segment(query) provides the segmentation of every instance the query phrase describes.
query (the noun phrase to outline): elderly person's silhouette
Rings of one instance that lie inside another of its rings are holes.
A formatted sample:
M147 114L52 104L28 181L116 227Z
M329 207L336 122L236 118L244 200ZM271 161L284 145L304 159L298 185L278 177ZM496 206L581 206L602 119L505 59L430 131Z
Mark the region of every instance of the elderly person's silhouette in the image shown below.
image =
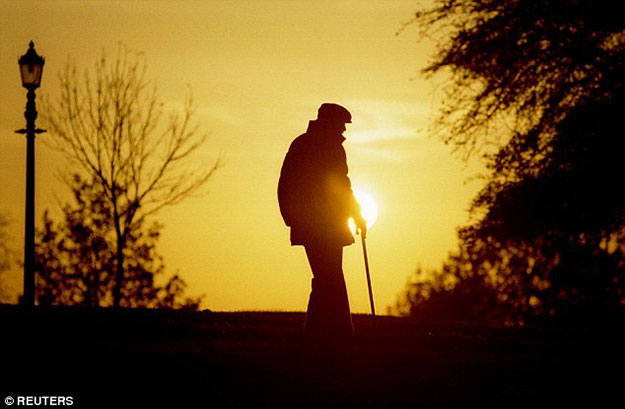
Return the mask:
M361 217L360 208L351 190L345 151L342 145L347 123L351 123L351 113L345 108L337 104L325 103L319 108L317 119L310 121L306 132L293 141L283 163L278 188L278 195L281 213L286 225L291 228L291 245L304 245L313 275L312 286L304 328L309 332L349 333L353 331L350 309L342 267L342 248L355 242L348 225L348 218L353 217L362 234L366 234L366 221Z

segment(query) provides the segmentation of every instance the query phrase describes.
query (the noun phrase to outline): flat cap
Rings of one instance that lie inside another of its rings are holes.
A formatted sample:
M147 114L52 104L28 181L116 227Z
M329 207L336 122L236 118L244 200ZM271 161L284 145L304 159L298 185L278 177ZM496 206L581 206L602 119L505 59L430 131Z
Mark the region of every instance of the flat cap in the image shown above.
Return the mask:
M347 109L340 105L333 103L323 103L319 108L317 118L318 120L348 123L351 123L351 113Z

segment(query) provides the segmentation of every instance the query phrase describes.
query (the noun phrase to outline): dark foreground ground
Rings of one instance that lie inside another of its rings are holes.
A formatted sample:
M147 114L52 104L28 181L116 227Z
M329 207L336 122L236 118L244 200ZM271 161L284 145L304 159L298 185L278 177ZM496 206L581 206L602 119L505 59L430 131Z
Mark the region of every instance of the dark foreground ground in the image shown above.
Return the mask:
M0 306L0 335L1 357L0 409L8 396L73 396L73 407L276 408L324 408L523 407L623 407L625 331L620 327L611 329L497 328L453 323L428 323L390 317L355 316L356 335L350 340L310 339L301 332L303 313L193 313L172 311L51 309L25 313L13 306Z

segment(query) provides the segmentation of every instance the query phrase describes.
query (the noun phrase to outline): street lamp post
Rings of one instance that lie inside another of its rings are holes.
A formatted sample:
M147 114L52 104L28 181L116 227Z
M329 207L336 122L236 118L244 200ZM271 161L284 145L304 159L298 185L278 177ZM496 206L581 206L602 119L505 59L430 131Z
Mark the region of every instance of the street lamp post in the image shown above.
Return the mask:
M26 197L25 226L24 269L24 289L22 302L25 307L34 307L35 289L35 280L34 267L35 263L34 230L34 201L35 183L34 176L35 154L34 143L35 135L46 131L35 128L35 121L37 117L35 102L35 91L40 85L43 68L45 62L43 58L36 53L33 42L31 40L28 51L18 59L23 87L28 89L26 109L24 115L27 123L26 128L17 131L15 133L26 134L27 142Z

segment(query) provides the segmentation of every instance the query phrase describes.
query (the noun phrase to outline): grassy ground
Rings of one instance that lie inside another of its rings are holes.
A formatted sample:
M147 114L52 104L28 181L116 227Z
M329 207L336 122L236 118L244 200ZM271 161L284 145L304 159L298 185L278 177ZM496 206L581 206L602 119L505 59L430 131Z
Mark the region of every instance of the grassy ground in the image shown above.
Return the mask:
M76 407L138 407L283 408L512 407L554 405L607 407L607 402L620 396L624 379L624 331L620 328L609 329L497 328L455 323L429 323L391 317L354 316L357 333L350 339L311 339L301 332L303 314L259 312L232 313L119 310L48 309L26 313L13 306L1 306L0 311L2 354L2 381L0 385L0 408L6 396L72 396Z

